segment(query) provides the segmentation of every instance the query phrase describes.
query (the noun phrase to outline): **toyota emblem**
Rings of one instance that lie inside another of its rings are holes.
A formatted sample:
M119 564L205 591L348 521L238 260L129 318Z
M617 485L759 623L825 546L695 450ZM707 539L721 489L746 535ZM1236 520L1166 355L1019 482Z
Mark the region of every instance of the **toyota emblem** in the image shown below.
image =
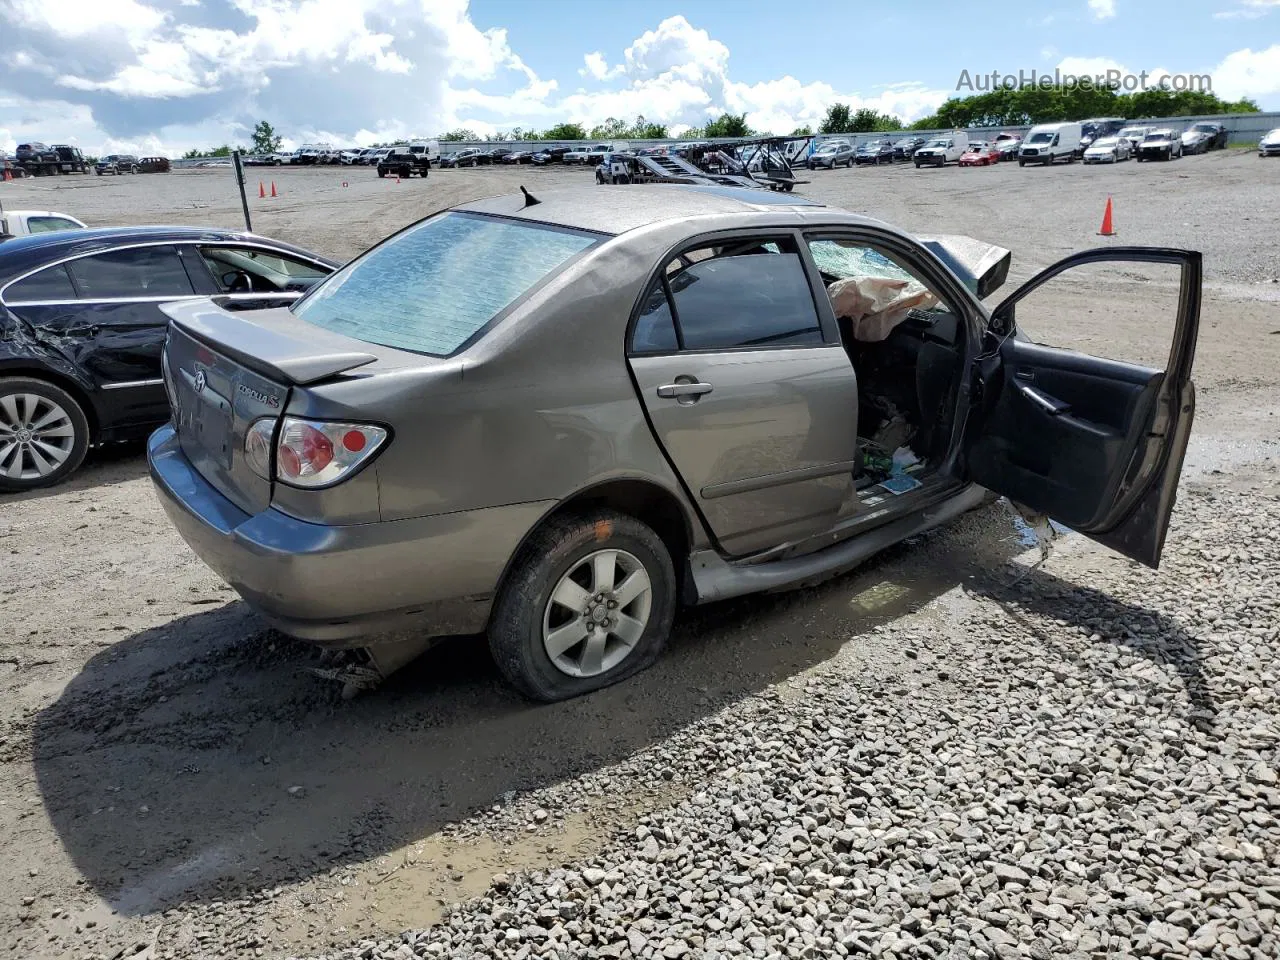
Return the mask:
M198 370L194 378L194 386L195 392L199 393L203 391L206 385L207 380L205 370Z

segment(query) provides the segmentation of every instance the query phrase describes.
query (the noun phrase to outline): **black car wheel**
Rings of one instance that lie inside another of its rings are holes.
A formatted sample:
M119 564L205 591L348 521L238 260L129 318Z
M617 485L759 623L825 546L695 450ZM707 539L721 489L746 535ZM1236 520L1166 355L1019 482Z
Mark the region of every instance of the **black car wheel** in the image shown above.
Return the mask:
M385 178L385 171L381 168L377 168L377 176L380 178Z
M644 669L658 657L667 640L676 607L676 581L670 553L652 529L631 517L607 510L555 518L536 532L519 552L496 603L488 630L490 648L500 673L527 697L547 702L568 699L615 683Z
M605 185L605 180L604 175L598 170L595 173L595 178L597 185Z
M63 389L47 382L23 377L0 378L0 491L16 492L59 484L80 466L88 449L90 425L79 403Z

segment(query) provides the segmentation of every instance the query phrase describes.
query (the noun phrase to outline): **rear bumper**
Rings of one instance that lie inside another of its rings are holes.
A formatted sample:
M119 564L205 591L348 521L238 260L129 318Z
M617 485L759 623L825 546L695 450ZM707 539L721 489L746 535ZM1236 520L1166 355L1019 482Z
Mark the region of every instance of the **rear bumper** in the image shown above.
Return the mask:
M351 525L322 525L299 520L271 507L255 515L246 514L203 478L183 453L171 424L158 429L148 441L148 464L164 512L194 552L275 627L292 636L333 647L367 646L385 632L412 630L427 636L476 633L486 628L491 602L509 558L551 503L520 504L420 518Z

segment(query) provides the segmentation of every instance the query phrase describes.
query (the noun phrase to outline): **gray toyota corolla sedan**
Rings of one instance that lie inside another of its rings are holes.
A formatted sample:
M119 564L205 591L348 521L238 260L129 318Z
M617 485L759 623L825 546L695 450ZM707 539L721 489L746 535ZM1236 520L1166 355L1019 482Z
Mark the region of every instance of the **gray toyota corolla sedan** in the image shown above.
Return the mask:
M946 521L997 492L1152 567L1159 561L1193 415L1192 365L1202 284L1200 254L1165 248L1113 247L1080 253L1044 270L990 312L980 302L1005 280L1009 252L963 237L912 238L886 225L790 195L719 187L636 186L616 191L571 190L479 200L417 222L358 257L289 308L244 315L211 300L173 304L164 370L174 418L149 440L150 470L168 515L194 550L276 628L328 647L384 649L409 637L486 633L500 671L527 696L553 701L617 682L658 656L679 606L812 582L849 568L880 549ZM1065 270L1106 261L1171 264L1182 273L1176 332L1164 370L1101 359L1034 343L1016 330L1018 301Z

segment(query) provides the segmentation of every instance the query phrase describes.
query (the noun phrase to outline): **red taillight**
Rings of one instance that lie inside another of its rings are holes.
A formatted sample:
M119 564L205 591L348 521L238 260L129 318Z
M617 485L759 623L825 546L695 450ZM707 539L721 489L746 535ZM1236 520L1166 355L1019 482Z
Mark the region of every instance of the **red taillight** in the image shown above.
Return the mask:
M285 416L277 444L277 460L279 479L288 484L301 487L324 487L340 481L350 474L382 445L388 436L385 428L370 425L303 420Z

